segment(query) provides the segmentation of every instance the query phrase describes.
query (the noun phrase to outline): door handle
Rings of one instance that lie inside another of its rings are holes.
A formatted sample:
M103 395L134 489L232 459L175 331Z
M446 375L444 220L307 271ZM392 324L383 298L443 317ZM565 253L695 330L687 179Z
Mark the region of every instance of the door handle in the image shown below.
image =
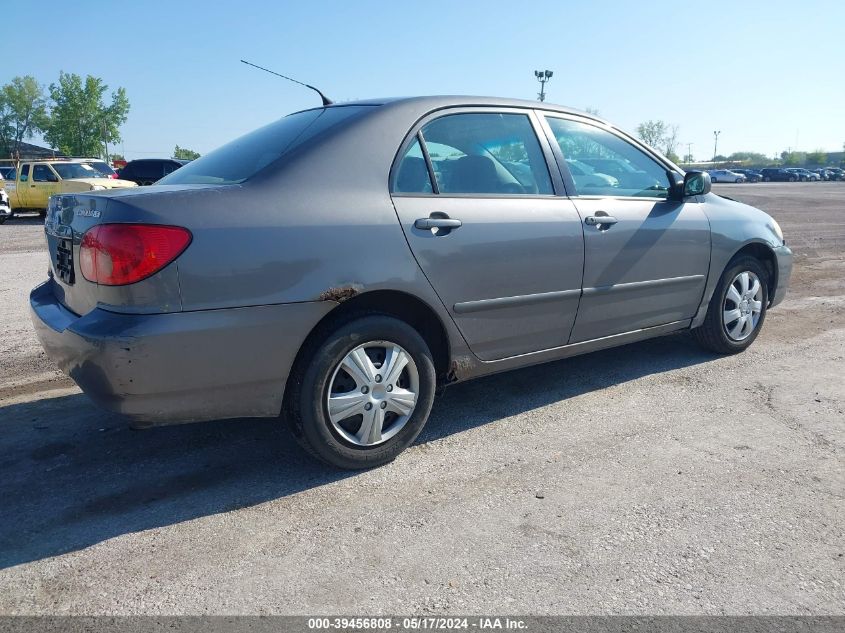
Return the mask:
M615 217L607 215L598 215L594 216L587 216L584 220L584 224L591 226L599 226L604 225L609 226L617 223L619 221Z
M461 220L448 218L448 217L430 217L417 219L414 224L415 228L423 230L438 229L455 229L462 226Z

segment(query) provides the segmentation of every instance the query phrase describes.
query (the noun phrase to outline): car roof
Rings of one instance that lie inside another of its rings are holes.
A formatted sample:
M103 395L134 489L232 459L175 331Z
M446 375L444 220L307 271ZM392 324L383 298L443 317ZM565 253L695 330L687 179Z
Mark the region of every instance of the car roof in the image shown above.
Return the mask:
M143 162L164 161L171 162L175 162L184 164L191 161L188 161L183 159L165 158L143 158L139 159L133 159L126 164L132 163Z
M539 109L567 114L572 114L592 119L604 123L610 123L592 114L568 107L547 102L509 98L498 97L463 95L433 95L425 96L382 98L378 98L345 102L331 105L326 107L365 106L385 106L390 108L422 110L431 111L451 107L503 107Z

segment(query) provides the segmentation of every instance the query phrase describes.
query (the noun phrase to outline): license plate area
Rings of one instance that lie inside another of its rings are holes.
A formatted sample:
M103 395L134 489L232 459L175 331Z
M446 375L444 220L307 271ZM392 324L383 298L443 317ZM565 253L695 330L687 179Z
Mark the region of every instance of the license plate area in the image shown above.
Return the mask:
M61 281L68 285L73 285L75 280L73 261L73 251L72 240L59 238L57 245L55 267L57 275Z

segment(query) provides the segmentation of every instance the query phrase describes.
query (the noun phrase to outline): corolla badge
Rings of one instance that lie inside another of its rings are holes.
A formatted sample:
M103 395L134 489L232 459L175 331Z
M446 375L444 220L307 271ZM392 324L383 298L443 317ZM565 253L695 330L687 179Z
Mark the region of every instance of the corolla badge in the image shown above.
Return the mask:
M101 218L101 211L94 209L82 208L78 208L74 211L76 216L97 218Z

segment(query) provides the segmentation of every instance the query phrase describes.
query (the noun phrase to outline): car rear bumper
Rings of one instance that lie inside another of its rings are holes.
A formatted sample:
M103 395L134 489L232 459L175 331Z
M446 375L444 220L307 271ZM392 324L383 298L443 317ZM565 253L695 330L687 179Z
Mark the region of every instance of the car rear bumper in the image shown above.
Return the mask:
M98 405L140 421L163 423L239 417L273 417L280 413L285 382L300 346L313 327L335 305L330 302L312 302L163 314L120 314L97 308L82 317L70 312L54 296L52 279L34 288L30 296L31 315L39 339L47 354Z
M783 301L787 293L793 266L793 252L785 245L773 249L776 257L777 265L778 277L776 289L770 303L770 307L774 307Z

